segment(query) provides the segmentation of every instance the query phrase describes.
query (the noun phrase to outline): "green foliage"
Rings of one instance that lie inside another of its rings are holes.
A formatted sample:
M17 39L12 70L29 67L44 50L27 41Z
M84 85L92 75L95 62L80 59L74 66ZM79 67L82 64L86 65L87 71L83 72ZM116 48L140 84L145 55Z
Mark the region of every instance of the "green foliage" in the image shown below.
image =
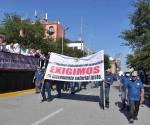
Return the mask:
M7 43L11 43L11 42L15 43L19 41L19 32L22 26L21 17L17 15L9 14L5 14L5 18L2 23L0 28L0 32L4 33L5 35L5 40Z
M21 16L13 14L7 14L9 13L5 14L5 17L2 23L0 28L0 32L4 33L5 35L5 39L6 43L20 43L27 48L33 48L37 49L40 48L41 42L43 41L44 35L44 29L40 22L38 21L37 20L34 24L30 19L26 19L22 20L21 17ZM20 31L22 30L23 32L23 36L20 36Z
M43 49L42 46L44 42L45 44L43 37L44 39L44 32L45 32L43 27L39 21L37 21L34 23L33 23L29 20L24 20L23 26L24 36L22 41L21 41L23 45L24 45L28 48Z
M43 53L51 52L55 52L61 54L62 52L62 39L55 41L53 39L47 38L49 39L44 39L45 35L45 30L43 26L40 22L39 20L38 20L33 23L30 19L26 19L22 20L21 17L21 16L14 14L10 14L6 13L2 23L1 22L0 28L0 32L4 33L5 35L5 41L7 44L12 43L19 43L26 48L31 48L38 49L42 50ZM63 54L69 56L77 57L81 57L83 56L83 52L77 49L69 48L66 44L71 41L67 39L64 39L64 50ZM23 36L20 35L20 31L22 30L23 32Z
M150 67L150 47L150 1L148 0L139 0L138 2L134 3L135 10L133 14L131 14L129 18L132 25L132 26L133 27L128 30L124 30L126 31L122 32L122 36L121 36L125 41L126 39L126 43L123 43L126 45L130 47L134 50L134 54L132 55L128 55L127 60L127 64L135 64L137 68L142 66L146 68Z
M105 70L109 68L110 68L110 62L109 57L106 53L104 56L104 68Z

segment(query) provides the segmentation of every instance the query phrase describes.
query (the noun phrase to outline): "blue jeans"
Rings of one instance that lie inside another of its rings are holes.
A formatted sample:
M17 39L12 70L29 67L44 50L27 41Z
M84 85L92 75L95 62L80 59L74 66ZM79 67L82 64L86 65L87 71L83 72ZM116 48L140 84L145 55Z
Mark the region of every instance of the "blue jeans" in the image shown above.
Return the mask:
M40 85L41 83L40 82L42 81L38 80L35 80L35 86L36 92L40 92Z
M88 83L82 82L80 84L80 89L83 89L81 88L86 89L86 84Z
M126 95L126 91L122 91L121 94L121 100L124 100Z
M61 90L63 87L63 82L61 81L56 81L56 89L58 93L58 96L61 96Z
M50 80L45 80L44 83L44 84L41 92L43 99L47 99L46 98L45 90L48 94L48 98L51 98L51 91L50 84Z
M40 80L35 80L35 87L40 87Z
M70 93L75 92L75 82L70 82L70 90L72 92Z
M125 90L121 92L121 96L122 104L122 108L123 110L126 106L126 102L125 97L126 95L126 91Z
M129 100L130 112L130 118L134 118L137 117L139 111L140 101L139 99L139 101L133 100Z
M100 94L101 100L104 100L104 90L105 92L105 100L106 104L109 104L109 96L110 86L105 86L104 84L105 89L105 91L102 84L100 87Z

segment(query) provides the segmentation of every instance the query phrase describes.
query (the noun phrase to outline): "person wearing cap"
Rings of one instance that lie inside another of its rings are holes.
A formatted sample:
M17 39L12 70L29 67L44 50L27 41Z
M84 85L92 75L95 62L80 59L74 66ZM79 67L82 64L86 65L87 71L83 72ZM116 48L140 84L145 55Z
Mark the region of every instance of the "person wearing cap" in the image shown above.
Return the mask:
M121 93L122 106L120 110L121 111L123 111L126 107L126 90L127 84L130 80L131 78L130 73L131 72L127 70L126 72L125 70L124 74L122 73L121 77L120 75L120 80L119 89Z
M140 103L143 103L144 99L144 90L142 82L139 80L138 79L138 75L137 71L133 71L131 75L132 79L128 82L126 90L126 99L128 99L130 108L130 117L129 122L132 123L135 121L133 120L138 120L137 115L138 115Z
M106 106L105 104L106 108L109 108L109 97L110 85L114 84L113 83L114 76L113 75L110 70L111 69L106 69L105 72L105 78L103 82L104 82L104 85L105 89L103 89L103 85L100 86L100 93L101 101L101 105L104 109L104 105L102 103L103 101L101 100L104 100L104 95L103 95L105 91L105 102Z

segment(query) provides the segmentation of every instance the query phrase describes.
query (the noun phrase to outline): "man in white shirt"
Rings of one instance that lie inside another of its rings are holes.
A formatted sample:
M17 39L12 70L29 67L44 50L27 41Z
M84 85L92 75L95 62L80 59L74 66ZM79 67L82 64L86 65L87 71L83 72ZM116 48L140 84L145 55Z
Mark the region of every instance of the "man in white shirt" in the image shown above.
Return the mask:
M6 50L7 48L8 52L13 53L15 53L14 46L14 44L12 42L10 45L6 45Z

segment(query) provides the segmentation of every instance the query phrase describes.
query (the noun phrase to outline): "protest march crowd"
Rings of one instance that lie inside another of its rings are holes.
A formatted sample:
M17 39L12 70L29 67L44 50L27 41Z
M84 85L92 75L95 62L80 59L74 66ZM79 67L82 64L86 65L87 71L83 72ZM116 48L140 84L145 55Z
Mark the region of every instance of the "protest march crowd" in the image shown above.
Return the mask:
M104 109L104 107L109 108L109 96L110 86L113 84L114 80L118 80L120 83L120 87L119 89L121 93L122 106L120 110L120 111L129 110L130 114L130 117L129 122L133 124L134 120L138 120L138 116L139 108L140 104L144 102L144 90L143 83L149 83L150 81L150 77L148 74L145 78L145 73L141 70L140 72L136 71L133 67L131 69L123 72L119 72L119 74L115 74L111 73L110 69L105 69L105 74L104 79L95 82L93 81L91 82L100 86L100 103L102 108ZM41 93L42 97L42 102L47 101L52 101L52 99L51 90L52 90L56 89L58 93L57 97L61 99L61 92L62 90L66 91L70 91L71 94L75 94L76 92L86 88L86 87L89 82L89 81L80 82L72 81L66 81L56 80L46 79L44 78L49 59L50 52L46 55L43 54L40 50L30 49L26 49L20 46L18 43L14 44L12 43L8 45L6 45L3 41L2 36L0 39L0 51L21 54L27 56L32 56L39 57L40 59L40 65L38 66L34 76L33 81L35 83L35 87L36 93ZM85 69L77 68L72 69L74 70L67 68L60 68L52 66L50 70L50 73L58 73L62 75L66 74L67 75L80 75L80 73L78 72L82 72L81 76L82 75L87 74L97 74L99 71L99 66L95 66L94 68L83 68ZM47 92L48 97L46 97L46 93L44 92Z
M138 120L138 115L140 104L143 104L144 100L144 87L142 82L143 80L143 78L133 67L123 72L119 72L119 75L113 74L110 69L105 69L105 76L103 80L97 81L93 81L90 83L97 85L97 87L100 86L100 105L104 110L104 107L109 108L109 102L110 104L109 97L110 87L113 83L113 82L118 80L120 84L119 85L119 90L121 93L122 106L120 109L121 112L128 111L130 114L129 119L129 123L133 123L135 121L133 120ZM44 79L46 68L42 68L38 67L36 72L35 73L35 77L34 75L33 81L35 81L36 91L36 93L40 93L41 91L42 98L43 96L42 102L47 101L51 101L52 99L51 90L53 90L54 89L53 84L55 83L56 90L58 94L57 95L58 98L61 98L61 92L62 90L66 91L70 91L70 94L74 94L79 91L83 89L86 89L86 85L90 82L80 82L64 81L56 80ZM47 98L45 92L47 92L48 97ZM53 73L55 72L56 74L56 71L53 71Z

